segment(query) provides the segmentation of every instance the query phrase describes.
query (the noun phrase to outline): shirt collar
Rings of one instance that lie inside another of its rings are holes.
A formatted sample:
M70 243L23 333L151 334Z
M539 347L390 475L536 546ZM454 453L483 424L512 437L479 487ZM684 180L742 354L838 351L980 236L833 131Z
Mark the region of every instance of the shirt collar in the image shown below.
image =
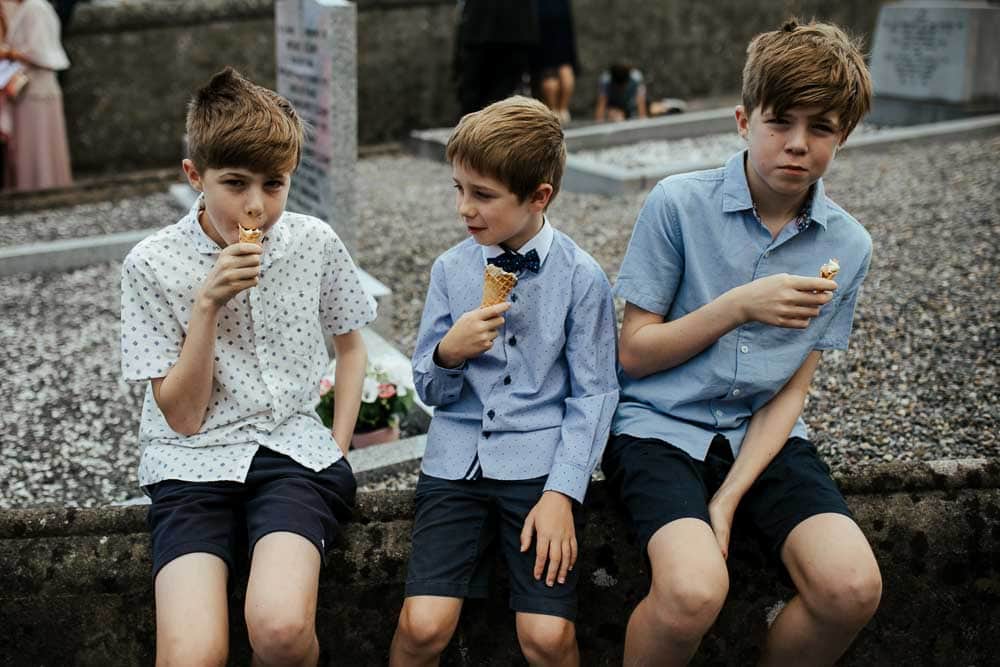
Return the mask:
M546 216L543 216L543 224L538 233L517 250L517 253L523 255L533 249L537 252L540 264L544 263L554 238L554 231ZM502 254L507 251L499 245L483 246L484 263L491 258Z
M744 167L747 151L742 151L728 158L724 168L723 199L723 212L731 212L747 210L753 210L754 206L748 184ZM824 186L821 177L811 189L811 202L807 199L806 206L809 210L808 218L826 228L828 213Z
M197 251L203 254L217 254L222 250L216 242L207 235L198 220L199 211L204 207L204 195L202 192L192 205L188 213L181 221L183 231ZM284 254L289 241L289 237L284 213L277 223L271 227L262 239L263 245L263 252L261 260L262 269L267 267L274 261Z

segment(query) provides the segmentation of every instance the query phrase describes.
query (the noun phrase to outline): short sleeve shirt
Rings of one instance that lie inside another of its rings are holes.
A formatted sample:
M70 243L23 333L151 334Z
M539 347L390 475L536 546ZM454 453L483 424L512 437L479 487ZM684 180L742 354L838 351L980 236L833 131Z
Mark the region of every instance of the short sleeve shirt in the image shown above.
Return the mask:
M621 398L612 427L613 433L667 441L703 461L715 434L727 437L735 455L742 444L750 418L780 391L813 350L846 349L861 285L868 270L872 249L870 236L860 224L825 195L822 179L814 185L811 208L773 238L755 213L744 169L744 152L733 156L723 168L672 176L655 185L639 214L615 288L616 295L671 322L709 303L731 289L754 280L779 273L814 276L829 258L838 258L841 267L834 296L804 330L784 328L751 321L731 331L683 364L635 380L620 370ZM790 435L806 437L806 428L800 416Z
M244 481L254 455L260 445L284 454L317 472L333 463L343 455L315 412L321 378L329 361L324 337L346 333L365 326L375 318L375 301L362 288L357 271L343 243L328 224L309 216L286 212L264 237L259 285L239 293L220 310L217 322L212 393L201 431L188 437L171 430L147 386L140 423L139 440L142 451L138 478L142 487L167 479L194 481ZM141 241L125 259L122 272L122 372L127 381L146 381L165 376L179 358L197 292L221 253L221 248L204 233L197 219L201 199L184 218Z

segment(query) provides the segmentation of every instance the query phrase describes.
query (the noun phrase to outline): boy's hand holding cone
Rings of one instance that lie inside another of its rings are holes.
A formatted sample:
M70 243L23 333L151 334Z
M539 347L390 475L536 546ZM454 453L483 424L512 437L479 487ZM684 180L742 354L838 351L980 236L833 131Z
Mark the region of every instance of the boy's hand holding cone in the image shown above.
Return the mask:
M495 265L487 265L484 276L483 297L479 308L465 313L454 324L438 345L435 355L435 362L442 367L454 368L490 349L505 320L501 315L512 306L506 299L518 281L515 275L504 271Z

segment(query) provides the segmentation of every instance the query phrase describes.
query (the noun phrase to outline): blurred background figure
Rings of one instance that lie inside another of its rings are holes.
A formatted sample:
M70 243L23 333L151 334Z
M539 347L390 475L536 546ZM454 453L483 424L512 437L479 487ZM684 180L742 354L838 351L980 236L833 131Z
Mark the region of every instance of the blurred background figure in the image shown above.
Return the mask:
M650 117L684 112L687 108L687 104L684 100L676 98L665 98L649 101L647 87L642 72L627 62L622 61L611 64L602 74L599 79L599 88L594 115L596 121L609 121L614 122L629 119Z
M458 5L459 16L455 52L455 74L458 85L458 96L462 114L473 112L522 90L531 64L531 56L539 41L538 0L465 0Z
M599 88L595 111L595 121L619 121L631 118L646 118L648 114L646 99L646 88L642 74L639 70L624 62L618 62L611 65L599 78Z
M63 109L62 92L56 78L56 71L68 68L69 60L61 45L59 19L53 7L45 0L0 0L0 27L4 32L0 39L0 60L13 61L22 65L28 81L16 96L4 95L0 98L0 129L8 135L4 182L4 188L27 190L67 186L71 184L70 162Z
M574 27L570 0L538 0L538 16L540 35L540 40L532 58L532 81L534 90L543 102L559 116L564 125L572 119L569 108L575 85L575 76L578 66Z

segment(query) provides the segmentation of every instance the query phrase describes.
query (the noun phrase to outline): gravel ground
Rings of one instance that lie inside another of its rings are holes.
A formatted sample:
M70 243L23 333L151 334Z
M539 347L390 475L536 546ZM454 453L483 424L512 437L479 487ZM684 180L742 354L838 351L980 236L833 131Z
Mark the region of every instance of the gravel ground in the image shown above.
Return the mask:
M805 411L817 443L835 471L874 461L999 456L997 364L1000 271L997 266L1000 243L1000 134L985 139L937 144L897 146L881 154L841 154L826 180L829 193L868 227L876 244L872 268L859 308L850 350L825 354ZM119 381L118 334L119 264L111 263L54 276L21 275L0 279L0 419L0 507L93 506L136 496L136 431L141 389ZM411 353L432 259L465 236L453 210L449 169L444 165L404 156L384 156L360 161L359 182L363 230L358 259L363 266L395 289L397 346ZM644 192L613 197L560 193L550 213L554 223L592 253L614 279ZM160 196L0 218L0 228L28 227L46 219L76 230L101 230L109 215L145 227L176 217L176 207Z
M716 161L721 163L732 154L744 148L745 141L734 132L705 135L698 137L659 141L649 141L618 146L597 150L574 152L574 156L586 161L618 167L629 170L644 170L680 161L687 163ZM880 129L870 125L859 125L851 135L856 136L878 133Z
M159 227L178 218L184 211L168 193L162 193L144 197L132 197L119 200L82 204L71 207L0 216L0 247L14 245L76 238Z

